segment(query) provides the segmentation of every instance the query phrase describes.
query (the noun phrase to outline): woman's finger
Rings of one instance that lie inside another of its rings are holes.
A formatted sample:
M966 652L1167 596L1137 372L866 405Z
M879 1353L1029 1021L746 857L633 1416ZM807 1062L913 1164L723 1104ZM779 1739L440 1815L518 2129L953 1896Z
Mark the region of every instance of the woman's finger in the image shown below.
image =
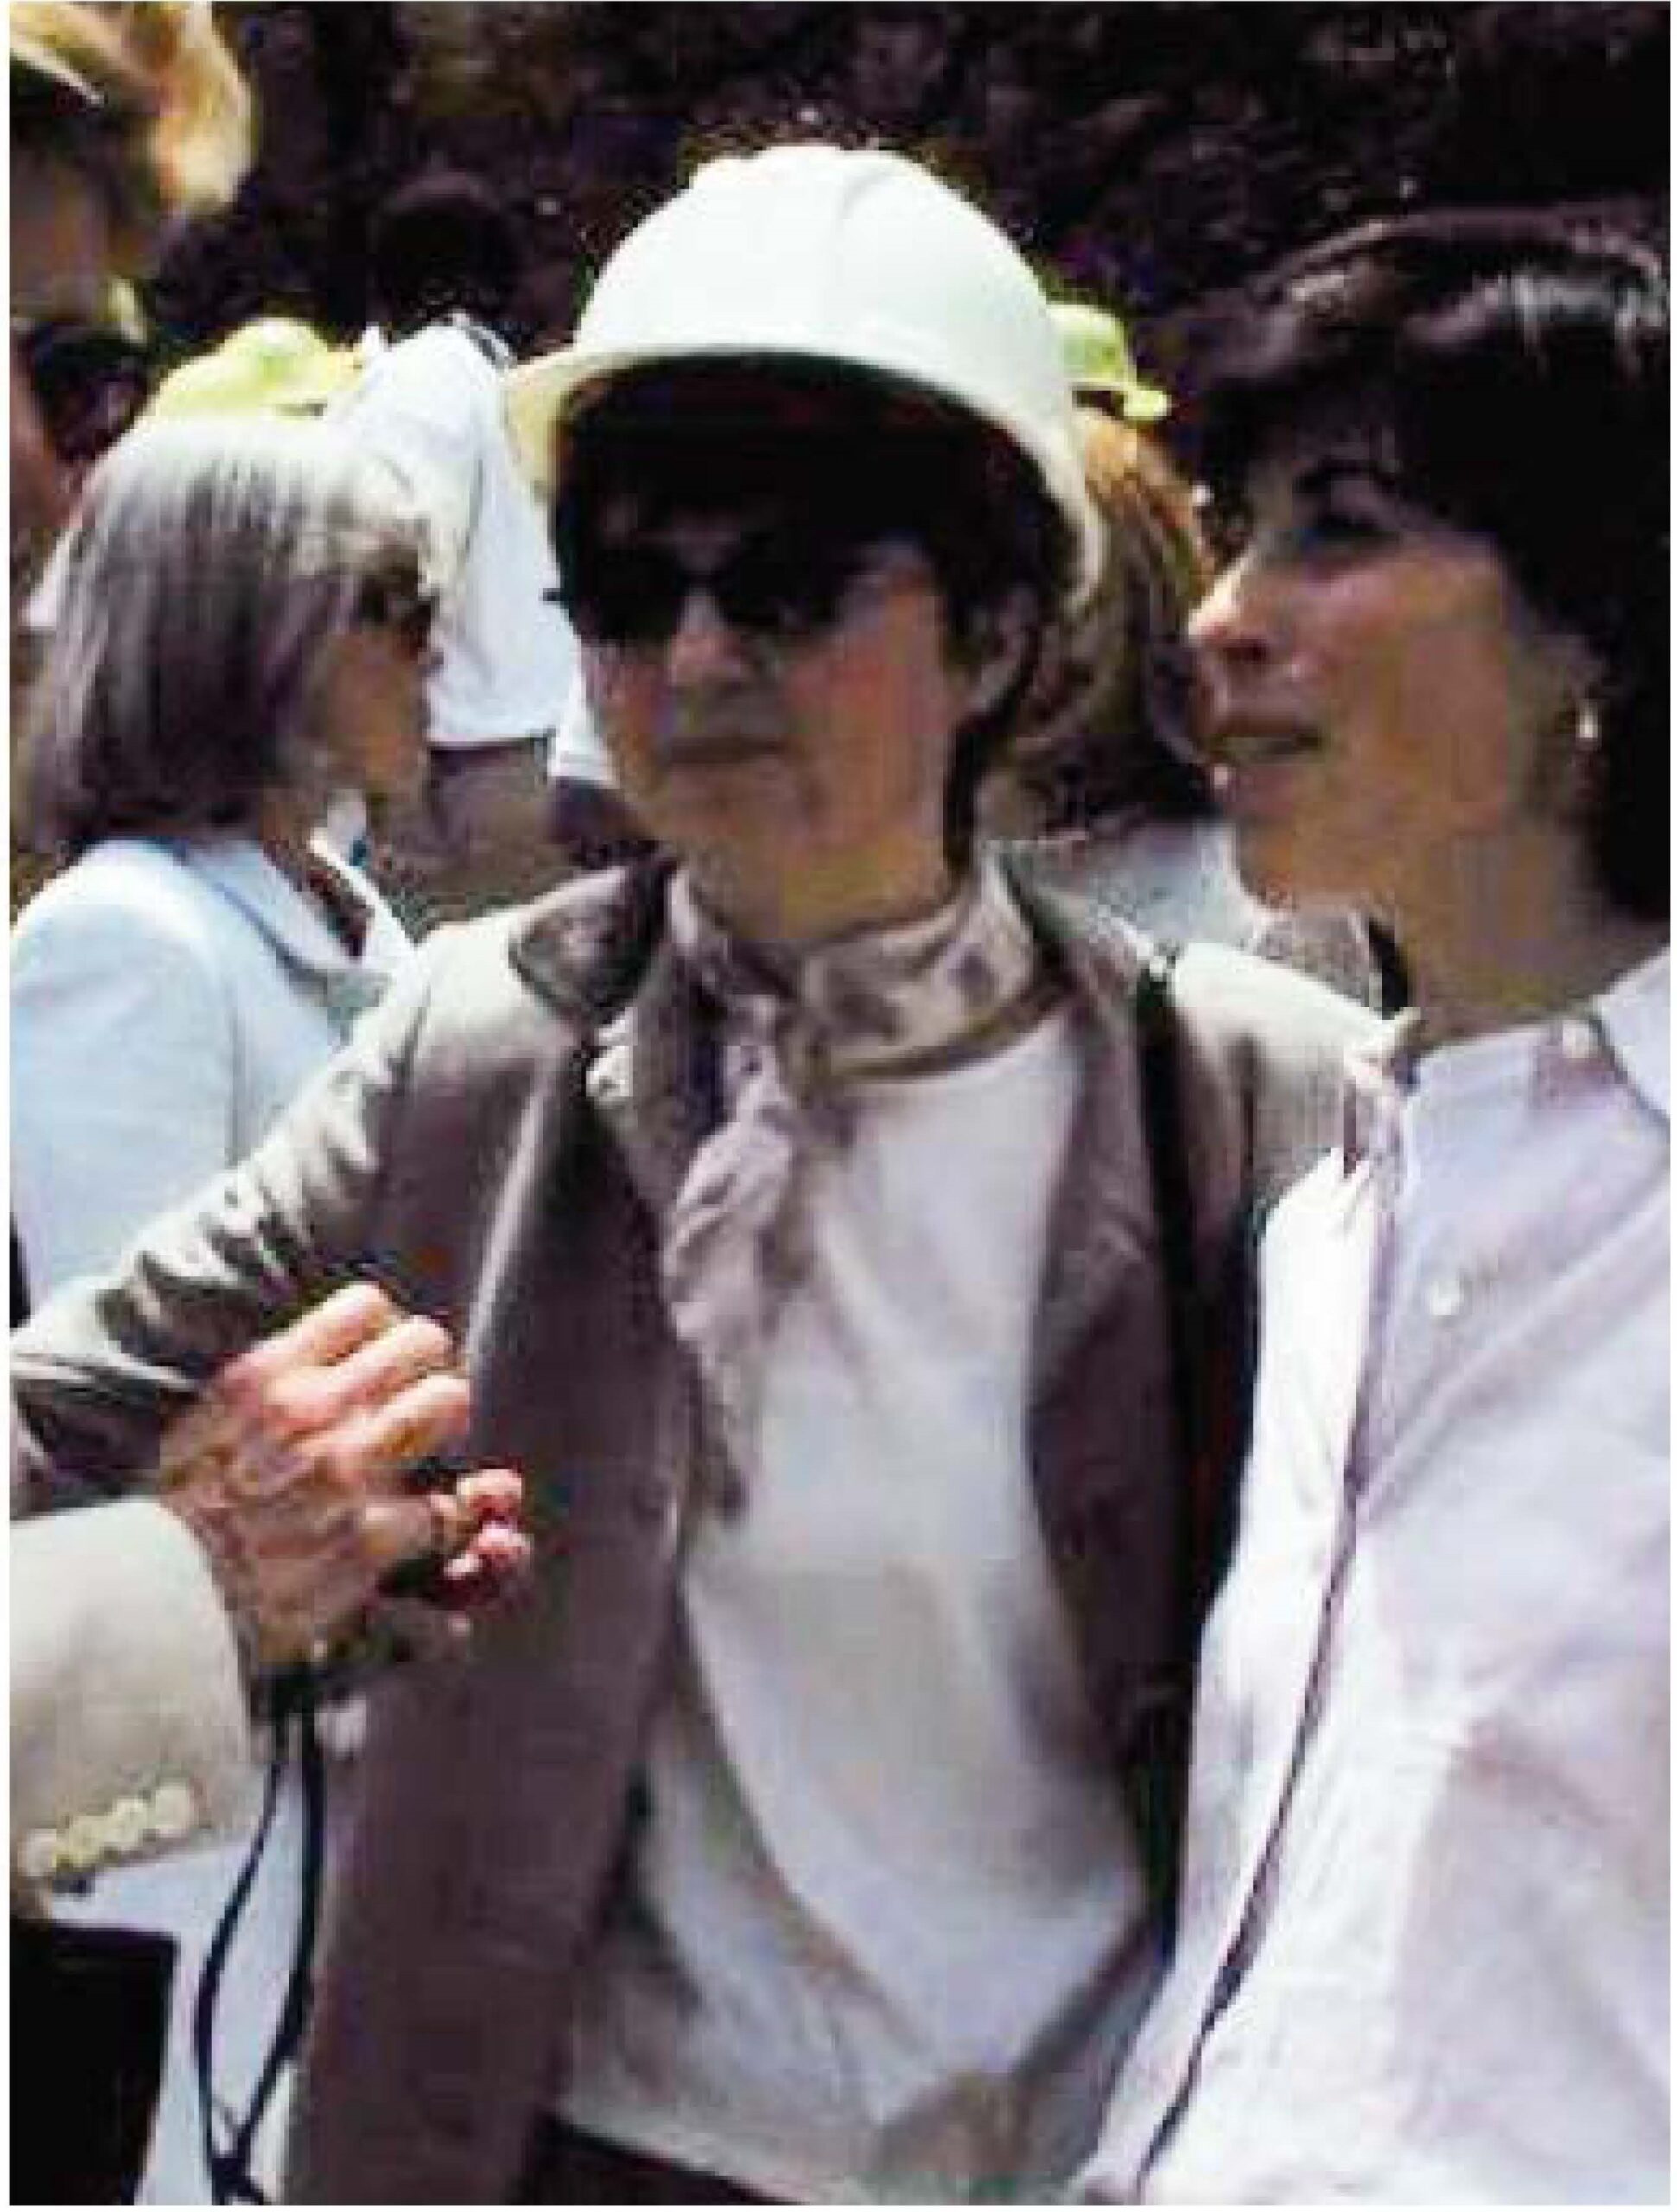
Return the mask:
M455 1448L466 1433L470 1414L470 1389L463 1377L454 1374L432 1374L411 1382L384 1403L357 1410L313 1441L340 1488L386 1491L422 1461Z
M318 1368L318 1385L322 1421L332 1421L359 1406L378 1408L410 1386L430 1376L456 1374L452 1339L440 1324L426 1317L406 1315L393 1318L390 1325L333 1363Z
M386 1293L375 1283L360 1281L342 1287L291 1324L251 1347L222 1370L216 1384L264 1382L274 1375L314 1364L334 1364L384 1333L396 1322L398 1310Z

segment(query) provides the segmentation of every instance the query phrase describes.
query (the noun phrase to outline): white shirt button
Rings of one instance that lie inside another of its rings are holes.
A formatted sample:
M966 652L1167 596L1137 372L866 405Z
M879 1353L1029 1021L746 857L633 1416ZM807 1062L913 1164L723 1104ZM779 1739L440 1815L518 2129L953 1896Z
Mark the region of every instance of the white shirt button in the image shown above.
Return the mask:
M1595 1058L1598 1047L1597 1033L1592 1024L1582 1017L1572 1016L1564 1019L1559 1023L1556 1033L1556 1041L1562 1058L1571 1065L1581 1065Z
M1466 1289L1460 1277L1455 1274L1445 1274L1435 1280L1428 1288L1426 1298L1426 1309L1432 1319L1441 1324L1455 1320L1464 1309L1467 1300Z
M68 1865L79 1870L92 1870L108 1856L103 1820L93 1815L84 1814L73 1817L63 1834L63 1854Z
M105 1820L105 1831L112 1848L119 1852L130 1853L138 1851L146 1840L149 1827L148 1808L143 1800L137 1796L130 1796L118 1798L111 1806Z
M19 1871L26 1879L37 1882L50 1881L66 1863L57 1833L46 1829L32 1831L22 1839L18 1850L17 1861Z
M166 1840L175 1840L187 1834L196 1823L196 1803L191 1789L181 1782L163 1783L152 1795L149 1809L149 1823L154 1834Z

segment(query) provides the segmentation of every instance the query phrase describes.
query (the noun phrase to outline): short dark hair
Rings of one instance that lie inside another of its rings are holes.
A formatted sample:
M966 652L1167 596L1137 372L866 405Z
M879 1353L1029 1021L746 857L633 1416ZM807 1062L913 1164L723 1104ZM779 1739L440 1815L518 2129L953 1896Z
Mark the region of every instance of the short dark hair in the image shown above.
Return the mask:
M439 168L401 187L384 202L373 219L368 250L374 310L399 331L407 331L457 309L497 321L510 309L519 285L522 259L516 228L494 191L480 179L465 171Z
M657 363L622 372L574 410L562 431L552 518L555 550L562 575L578 548L591 542L608 500L631 491L645 502L650 522L679 515L729 514L765 505L842 518L911 539L924 550L939 580L949 642L957 654L971 653L984 639L988 619L1022 588L1035 606L1032 646L1005 696L958 732L945 798L946 843L959 863L970 853L979 787L1005 745L1033 669L1045 622L1064 595L1074 553L1066 525L1026 459L1008 438L969 412L915 386L821 359L743 355Z
M1446 209L1363 226L1290 257L1261 283L1249 313L1225 337L1203 378L1198 429L1200 464L1213 489L1236 487L1273 437L1334 398L1368 405L1390 433L1402 488L1428 511L1493 543L1536 614L1582 642L1598 664L1601 765L1587 834L1598 882L1618 909L1646 919L1663 918L1669 907L1668 315L1667 276L1652 249L1594 220L1551 212Z

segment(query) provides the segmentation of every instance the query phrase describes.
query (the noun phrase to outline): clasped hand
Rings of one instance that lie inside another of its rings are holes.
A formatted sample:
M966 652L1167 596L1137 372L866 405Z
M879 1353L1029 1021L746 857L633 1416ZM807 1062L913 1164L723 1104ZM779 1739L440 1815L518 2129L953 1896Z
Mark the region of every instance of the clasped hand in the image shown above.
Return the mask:
M249 1665L260 1673L315 1657L384 1611L425 1617L429 1639L462 1637L471 1615L504 1594L527 1571L530 1544L521 1526L523 1481L509 1468L484 1469L416 1490L413 1472L458 1446L467 1429L471 1395L447 1332L436 1322L403 1313L380 1288L362 1282L340 1290L301 1319L226 1364L163 1438L158 1466L163 1499L203 1543ZM421 1561L431 1564L423 1606L384 1595L384 1586L395 1572Z

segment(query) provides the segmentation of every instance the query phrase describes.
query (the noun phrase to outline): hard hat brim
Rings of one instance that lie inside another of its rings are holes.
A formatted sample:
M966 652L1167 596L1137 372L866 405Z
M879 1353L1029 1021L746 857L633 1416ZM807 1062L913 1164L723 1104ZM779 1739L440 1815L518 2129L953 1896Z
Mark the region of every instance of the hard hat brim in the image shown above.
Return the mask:
M918 391L994 423L998 434L1018 442L1018 429L975 407L971 399L931 380L884 370L863 353L853 358L841 349L816 352L805 346L779 345L755 334L749 341L708 346L606 349L572 346L559 348L509 370L503 382L503 403L508 429L521 470L544 505L554 490L555 432L569 401L590 387L639 369L708 360L777 359L841 371L849 368ZM1086 495L1071 513L1058 500L1075 543L1073 602L1086 599L1099 572L1104 545L1102 527Z
M507 372L504 386L505 413L515 450L526 478L544 495L552 490L554 432L569 402L585 391L632 372L689 363L772 360L835 372L854 371L973 414L984 412L936 381L882 368L865 350L851 353L840 346L815 351L806 344L778 343L772 335L759 334L709 345L686 344L616 349L568 346L518 365ZM1007 425L996 423L1001 435L1010 435Z
M646 357L629 353L607 354L567 346L517 365L504 378L504 403L509 430L523 474L544 499L552 493L553 432L568 400L590 383L603 381L644 361Z

